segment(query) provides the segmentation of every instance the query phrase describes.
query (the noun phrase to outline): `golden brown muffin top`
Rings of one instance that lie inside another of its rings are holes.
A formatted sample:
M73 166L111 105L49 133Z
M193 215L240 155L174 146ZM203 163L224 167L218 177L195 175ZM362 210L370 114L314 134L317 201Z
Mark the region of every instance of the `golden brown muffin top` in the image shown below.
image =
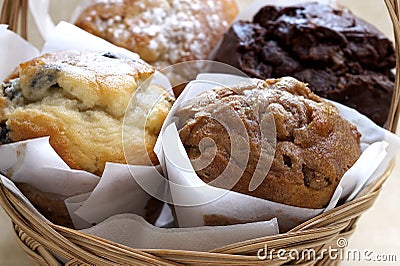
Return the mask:
M0 87L0 125L2 129L1 142L13 142L46 136L50 136L50 144L60 156L71 168L84 170L101 175L106 162L127 163L144 165L157 164L157 157L152 150L163 122L172 105L173 100L165 88L151 84L138 87L154 74L154 68L141 60L122 59L110 53L83 51L62 51L42 55L20 65L14 78ZM130 106L131 99L135 99Z
M64 90L84 103L88 109L97 106L103 108L112 115L119 117L123 115L128 104L131 96L138 86L138 83L143 82L154 74L154 68L140 60L137 61L129 59L117 58L117 56L108 52L103 53L86 51L78 51L70 50L45 54L27 62L20 64L19 69L20 86L24 97L31 101L39 100L43 98L51 87L57 84Z
M360 134L354 126L340 116L336 107L313 94L306 85L293 78L286 77L281 79L257 80L231 87L220 87L201 94L178 112L182 126L179 132L181 139L197 173L202 180L208 183L216 180L231 163L236 169L240 169L241 177L231 190L290 205L311 208L321 208L327 205L342 176L360 156ZM255 190L249 191L250 181L260 165L267 164L268 157L262 156L263 142L276 145L271 167L267 172L264 180ZM270 139L272 134L263 134L263 119L272 114L276 131L276 141ZM241 125L232 122L228 127L214 118L236 116L240 117ZM234 177L228 175L214 184L223 188ZM203 139L212 139L216 145L216 150L209 144ZM232 154L235 145L245 152ZM241 141L233 140L232 136L236 133L241 135ZM210 162L207 166L198 159L202 156ZM243 125L247 134L238 133ZM245 153L247 143L249 148L249 156ZM215 154L212 159L204 154Z

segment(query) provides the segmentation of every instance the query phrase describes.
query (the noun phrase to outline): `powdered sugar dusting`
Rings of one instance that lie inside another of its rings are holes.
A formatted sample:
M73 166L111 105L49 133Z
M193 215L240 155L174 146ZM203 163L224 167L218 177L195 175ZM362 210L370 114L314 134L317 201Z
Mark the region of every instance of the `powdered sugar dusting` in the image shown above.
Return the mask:
M162 61L172 63L190 60L207 59L213 47L231 22L224 15L224 6L222 1L204 0L124 0L101 0L96 12L90 11L85 14L92 19L83 18L93 23L98 31L102 32L106 39L139 53L142 58L150 62Z

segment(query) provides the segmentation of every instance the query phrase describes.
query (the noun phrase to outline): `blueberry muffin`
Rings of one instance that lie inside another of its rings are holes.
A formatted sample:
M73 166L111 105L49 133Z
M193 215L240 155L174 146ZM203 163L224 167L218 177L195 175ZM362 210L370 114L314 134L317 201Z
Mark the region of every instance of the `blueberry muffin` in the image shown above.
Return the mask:
M136 92L141 100L131 109L130 122L123 127L124 116L132 96L140 85L154 74L154 68L144 62L118 58L114 54L83 51L61 51L43 55L21 64L12 78L2 85L0 93L0 121L2 125L2 142L13 142L46 136L50 136L50 144L60 156L71 168L84 170L101 175L106 162L126 163L127 159L131 164L148 165L157 163L157 158L153 151L153 147L164 120L172 105L173 100L164 88L153 85L147 86ZM128 148L124 155L123 145ZM123 130L127 137L122 139Z

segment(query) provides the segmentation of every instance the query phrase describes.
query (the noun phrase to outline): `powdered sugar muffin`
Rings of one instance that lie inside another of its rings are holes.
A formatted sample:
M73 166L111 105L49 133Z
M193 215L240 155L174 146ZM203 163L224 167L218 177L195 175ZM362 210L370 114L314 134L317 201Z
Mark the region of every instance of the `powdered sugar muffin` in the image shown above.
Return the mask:
M235 0L118 0L108 0L106 1L96 1L82 12L74 24L89 32L113 43L137 53L146 61L160 67L188 60L208 59L211 52L223 34L229 27L238 12Z

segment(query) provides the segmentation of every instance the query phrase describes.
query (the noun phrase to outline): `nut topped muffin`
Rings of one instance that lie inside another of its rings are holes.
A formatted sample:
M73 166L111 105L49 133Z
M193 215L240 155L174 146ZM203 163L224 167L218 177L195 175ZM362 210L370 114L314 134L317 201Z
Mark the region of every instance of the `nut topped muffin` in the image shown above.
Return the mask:
M198 176L205 182L212 184L231 163L242 173L239 180L233 187L233 191L289 205L308 208L323 208L328 204L337 186L345 172L354 164L361 154L360 145L360 134L354 126L340 116L336 107L312 93L305 84L293 78L288 77L280 79L257 80L231 87L221 87L205 92L194 99L177 112L182 126L179 131L182 142ZM251 180L257 170L259 164L265 164L265 158L262 158L262 147L271 135L262 135L262 119L268 115L272 115L276 130L276 145L271 167L260 185L254 190L249 189ZM228 126L214 118L224 111L229 108L239 118L248 136L236 143L228 132L238 132L236 123ZM233 145L244 145L243 141L249 143L249 158L242 158L243 154L232 154ZM207 158L209 165L197 160L205 154L210 154L212 145L204 145L204 140L212 139L215 144L214 158ZM224 176L225 180L218 180L217 187L231 189L226 186L235 176Z

